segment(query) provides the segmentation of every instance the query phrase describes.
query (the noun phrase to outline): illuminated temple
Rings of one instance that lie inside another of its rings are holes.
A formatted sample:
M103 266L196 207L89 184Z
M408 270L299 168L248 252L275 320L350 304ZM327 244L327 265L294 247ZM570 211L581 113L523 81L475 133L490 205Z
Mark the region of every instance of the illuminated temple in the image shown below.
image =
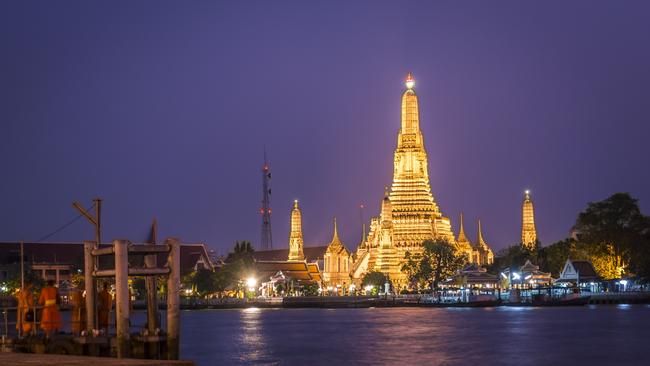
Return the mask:
M406 80L406 89L401 96L401 123L397 139L397 146L394 152L393 181L391 187L386 187L379 216L371 218L369 230L355 252L349 251L339 238L337 225L334 221L332 241L328 244L314 247L303 245L302 224L302 214L296 200L291 211L291 229L289 237L289 249L255 252L254 256L273 265L273 270L282 270L284 274L296 272L295 267L301 263L318 266L322 271L323 284L328 291L343 293L353 284L359 286L364 275L372 270L387 274L396 288L408 287L407 277L401 270L406 252L414 254L423 252L423 241L441 239L453 244L459 253L465 255L470 263L480 266L491 264L494 258L492 251L484 239L479 220L476 241L472 242L466 234L461 213L458 238L454 235L449 218L443 215L431 192L428 170L428 159L424 144L424 138L420 128L418 98L415 92L413 76L409 73ZM303 266L303 273L308 270Z
M390 189L387 188L382 202L380 215L371 219L369 234L358 247L351 275L357 281L368 271L379 271L388 275L396 286L404 287L407 283L406 275L400 271L406 252L417 253L422 251L422 243L426 240L444 239L456 245L458 251L467 255L469 261L482 265L491 263L493 259L492 251L483 239L479 224L478 242L472 244L467 238L462 227L457 242L451 227L450 219L444 216L431 193L428 170L428 160L422 132L420 128L418 98L414 88L415 80L410 72L405 81L406 89L401 96L401 124L394 154L393 181Z

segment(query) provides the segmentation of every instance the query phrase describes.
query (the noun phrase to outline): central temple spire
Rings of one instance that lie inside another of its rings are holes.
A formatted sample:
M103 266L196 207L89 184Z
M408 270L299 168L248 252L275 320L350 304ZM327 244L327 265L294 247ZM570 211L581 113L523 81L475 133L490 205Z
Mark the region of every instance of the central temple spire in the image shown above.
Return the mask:
M414 88L416 81L410 72L405 79L406 90L403 91L401 99L401 124L398 136L397 147L394 153L394 168L393 181L389 196L392 207L396 244L401 245L419 247L422 241L439 237L454 241L449 219L443 217L431 193L428 171L428 159L423 137L420 127L418 97Z
M418 98L413 88L415 83L413 76L410 72L405 81L407 89L402 95L401 118L401 133L406 134L410 134L419 133L419 113Z

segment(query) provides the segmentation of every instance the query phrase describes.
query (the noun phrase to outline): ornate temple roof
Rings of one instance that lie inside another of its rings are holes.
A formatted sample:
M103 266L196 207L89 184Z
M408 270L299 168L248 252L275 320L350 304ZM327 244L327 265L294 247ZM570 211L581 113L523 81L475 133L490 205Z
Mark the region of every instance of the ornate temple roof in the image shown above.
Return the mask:
M489 246L485 241L483 237L481 223L480 218L478 221L478 229L477 240L475 246L476 249L481 250L488 251L490 250Z
M288 247L283 249L278 249L263 251L256 251L252 253L252 257L257 261L286 261L289 253ZM324 258L324 255L328 247L326 244L325 246L321 246L303 247L303 252L305 260L309 263L321 260Z
M462 252L471 252L472 248L472 246L471 242L467 237L465 233L464 228L463 214L461 212L460 216L459 235L458 233L457 243L458 249L462 251ZM467 255L472 254L470 253Z
M336 218L334 218L333 223L333 237L331 241L328 245L327 248L327 252L334 253L339 253L344 251L345 252L349 254L349 252L338 236L337 223Z

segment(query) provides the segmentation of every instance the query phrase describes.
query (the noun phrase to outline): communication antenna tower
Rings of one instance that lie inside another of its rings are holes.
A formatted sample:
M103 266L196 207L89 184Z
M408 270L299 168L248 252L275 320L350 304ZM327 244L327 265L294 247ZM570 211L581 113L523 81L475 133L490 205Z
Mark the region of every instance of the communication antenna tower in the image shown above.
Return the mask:
M260 213L262 217L261 237L260 246L260 250L269 250L273 248L272 242L271 221L271 213L270 202L271 190L270 186L271 174L266 154L266 150L264 147L264 163L262 169L262 184L263 194L261 204Z

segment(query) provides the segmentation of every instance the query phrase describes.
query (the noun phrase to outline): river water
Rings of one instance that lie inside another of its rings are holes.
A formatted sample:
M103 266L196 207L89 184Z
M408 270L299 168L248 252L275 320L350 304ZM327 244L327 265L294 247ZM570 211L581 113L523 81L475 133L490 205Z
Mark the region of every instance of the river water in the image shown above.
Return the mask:
M195 360L197 365L261 364L304 365L380 365L407 364L454 365L650 365L650 305L591 305L586 307L539 308L525 307L471 308L381 308L359 309L258 309L183 311L181 317L181 358Z

